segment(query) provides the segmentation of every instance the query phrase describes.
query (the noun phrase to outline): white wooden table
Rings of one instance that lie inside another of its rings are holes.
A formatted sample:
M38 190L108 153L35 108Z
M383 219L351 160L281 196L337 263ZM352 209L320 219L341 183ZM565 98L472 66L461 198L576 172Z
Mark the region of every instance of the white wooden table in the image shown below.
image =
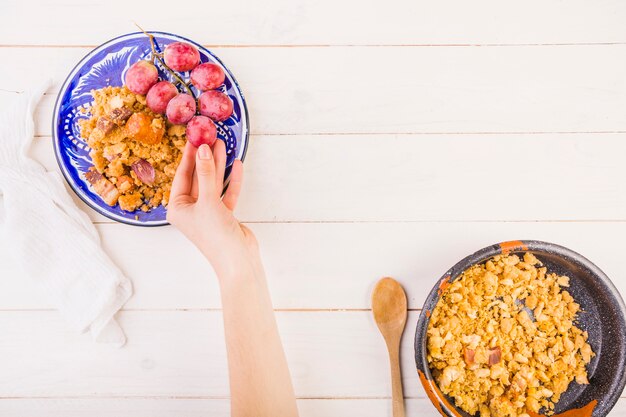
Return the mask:
M626 3L622 0L431 1L423 0L293 0L209 2L201 1L174 2L2 0L0 4L0 106L49 75L55 81L36 112L37 138L31 154L51 170L57 170L50 143L52 106L61 81L87 51L112 37L135 30L133 20L148 29L175 32L207 45L232 69L247 96L253 132L246 162L246 181L237 215L256 232L261 244L277 316L303 417L390 416L390 389L386 351L369 312L369 295L375 281L386 274L398 278L408 291L410 312L401 354L409 416L436 416L416 377L412 348L414 328L423 300L435 280L460 258L488 244L511 239L541 239L569 246L596 262L626 294L623 236L626 232ZM145 229L113 223L82 206L98 226L106 250L133 281L135 294L119 315L129 343L118 350L92 343L89 336L70 333L60 318L5 259L0 266L0 415L14 417L47 416L183 417L227 416L229 394L218 290L211 268L174 228ZM626 416L626 399L619 402L611 416Z

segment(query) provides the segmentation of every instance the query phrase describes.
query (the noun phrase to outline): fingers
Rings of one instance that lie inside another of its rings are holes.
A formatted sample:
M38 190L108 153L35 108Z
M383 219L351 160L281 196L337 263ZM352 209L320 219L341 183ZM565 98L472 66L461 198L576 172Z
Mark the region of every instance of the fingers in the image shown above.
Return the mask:
M190 194L190 196L197 200L199 191L198 190L198 178L197 174L194 168L194 171L191 189Z
M243 163L239 160L235 160L234 164L233 162L230 178L230 182L227 190L222 200L224 204L229 210L233 211L235 208L239 197L242 184L243 176Z
M216 169L215 162L212 151L208 145L204 144L198 148L196 159L196 171L198 183L198 199L210 201L216 199L220 195L217 191L215 176L216 174Z
M187 142L180 163L173 180L170 201L182 195L192 197L196 199L200 198L217 199L223 188L223 182L227 159L225 143L219 139L213 149L206 145L196 148ZM230 184L223 200L224 204L231 210L235 208L240 191L243 172L241 161L235 161L232 168Z
M216 172L215 177L216 183L216 187L219 191L223 189L224 177L225 168L227 160L226 149L224 141L218 139L213 148L213 153L215 160Z
M187 143L183 152L183 154L172 183L171 194L170 200L172 200L176 197L182 195L187 195L190 193L193 180L193 175L196 162L196 148L189 143Z

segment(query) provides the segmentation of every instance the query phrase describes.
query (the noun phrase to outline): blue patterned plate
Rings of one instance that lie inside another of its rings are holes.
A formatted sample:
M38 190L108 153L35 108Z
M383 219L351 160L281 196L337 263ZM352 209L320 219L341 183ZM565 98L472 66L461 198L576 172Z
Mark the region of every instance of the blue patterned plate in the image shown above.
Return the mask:
M162 205L147 212L140 211L127 212L120 209L118 205L110 207L90 188L83 175L92 165L87 143L80 135L78 120L89 117L89 113L82 113L93 100L90 91L108 86L122 86L126 70L136 61L149 58L151 51L149 38L143 33L137 32L124 35L113 39L97 47L83 58L71 72L62 86L54 109L52 130L54 150L59 165L64 176L71 187L82 200L97 212L111 219L127 224L143 226L158 226L166 224L166 210ZM170 42L183 41L195 45L199 50L202 62L211 62L221 66L226 74L225 84L220 89L231 98L234 104L233 115L226 121L216 123L218 130L218 137L226 142L228 155L227 169L225 177L226 181L230 173L230 168L235 159L244 159L248 143L249 131L248 113L244 97L234 77L218 58L205 48L195 42L172 34L160 32L149 32L154 35L157 49L160 53ZM170 74L159 67L159 74L162 79L172 81ZM184 73L183 78L188 81L190 73ZM197 96L198 91L193 88Z

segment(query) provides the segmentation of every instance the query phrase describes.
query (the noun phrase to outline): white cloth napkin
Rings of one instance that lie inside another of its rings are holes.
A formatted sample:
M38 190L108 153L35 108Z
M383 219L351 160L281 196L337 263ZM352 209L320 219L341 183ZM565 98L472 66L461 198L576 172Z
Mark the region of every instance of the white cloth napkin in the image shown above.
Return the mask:
M21 94L10 108L2 110L0 117L0 203L2 215L0 219L0 238L12 259L26 276L35 282L43 291L52 305L57 308L73 329L82 332L89 330L96 341L121 346L125 343L125 335L114 318L115 313L122 307L132 294L132 286L130 281L102 250L98 233L86 214L77 207L65 189L61 176L56 172L47 172L43 166L26 155L34 135L33 113L37 103L49 85L49 81L34 92ZM0 264L0 278L9 279L2 274Z

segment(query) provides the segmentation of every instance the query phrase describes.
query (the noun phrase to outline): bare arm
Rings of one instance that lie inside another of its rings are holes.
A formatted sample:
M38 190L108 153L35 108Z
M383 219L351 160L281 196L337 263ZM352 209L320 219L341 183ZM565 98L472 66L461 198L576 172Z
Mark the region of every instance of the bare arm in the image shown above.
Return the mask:
M296 417L298 413L289 371L280 339L256 239L251 231L237 221L232 213L237 201L243 175L241 161L236 161L232 169L230 186L224 197L220 199L226 156L224 144L219 139L212 152L206 144L197 150L188 143L173 183L168 210L168 220L189 238L207 258L214 268L220 283L230 378L231 398L231 414L235 417Z

